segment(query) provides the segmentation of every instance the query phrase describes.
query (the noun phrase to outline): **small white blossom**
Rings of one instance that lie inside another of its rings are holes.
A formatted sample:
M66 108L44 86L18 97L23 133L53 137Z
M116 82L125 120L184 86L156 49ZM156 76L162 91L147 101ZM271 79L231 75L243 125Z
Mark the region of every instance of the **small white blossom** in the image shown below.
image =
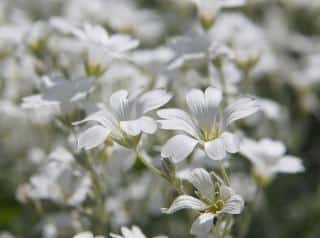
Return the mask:
M112 233L110 234L111 238L146 238L146 237L142 232L140 228L136 226L132 226L132 228L130 229L126 227L122 227L121 229L122 235L117 235ZM156 236L158 237L153 237L156 238L167 238L164 236Z
M250 98L242 98L237 100L228 106L220 116L220 105L222 98L222 92L218 89L209 87L203 92L198 89L192 89L186 96L187 103L191 116L186 112L177 108L159 110L157 113L163 120L159 120L162 129L171 130L183 131L186 134L179 134L171 138L164 146L161 153L163 157L170 157L174 162L179 162L191 154L194 149L198 144L202 146L209 157L215 160L221 160L225 158L228 153L237 153L239 149L239 143L237 137L226 130L229 125L235 121L257 112L258 107L254 99Z
M266 138L264 138L257 142L250 139L243 139L240 148L240 153L250 160L254 167L254 172L257 177L262 184L268 184L273 177L278 173L296 173L304 171L304 167L301 160L298 158L290 155L286 155L286 149L284 144L280 141L276 141Z
M191 230L191 234L201 237L207 237L212 228L214 218L224 213L229 214L240 214L244 206L244 200L229 187L225 186L221 180L217 178L217 181L213 180L210 174L206 170L199 168L201 169L194 169L189 175L188 181L189 180L197 190L197 194L199 198L187 195L181 195L176 198L168 209L163 209L164 213L171 214L183 209L189 209L194 210L200 213L199 217L195 221L192 225Z
M86 78L82 78L73 80L67 80L60 78L50 78L46 76L42 78L44 86L42 92L39 94L34 95L25 97L22 100L22 108L31 109L37 109L43 107L47 108L51 108L54 112L63 114L70 113L89 92L92 88L92 84L90 80Z
M114 141L128 148L133 148L139 140L139 137L141 133L153 134L157 129L157 124L155 120L149 116L144 115L164 105L171 99L171 95L160 89L155 90L149 91L139 96L132 96L131 98L126 90L119 90L111 95L109 104L109 108L105 108L91 115L79 122L75 123L76 124L87 122L96 122L95 124L79 134L78 139L78 144L79 150L83 148L88 150L100 145L109 137Z
M104 236L95 236L89 231L84 231L86 232L82 232L74 236L73 238L104 238Z
M215 58L224 56L228 58L233 58L233 53L227 46L220 44L212 39L207 33L199 32L191 32L189 34L171 39L168 43L168 47L169 47L175 52L175 56L168 66L169 70L175 69L185 65L191 65L193 67L199 64L207 63L211 62Z
M200 20L202 24L205 29L209 29L212 25L216 19L221 9L226 8L243 6L246 2L246 0L193 0L195 3L198 9L198 13Z

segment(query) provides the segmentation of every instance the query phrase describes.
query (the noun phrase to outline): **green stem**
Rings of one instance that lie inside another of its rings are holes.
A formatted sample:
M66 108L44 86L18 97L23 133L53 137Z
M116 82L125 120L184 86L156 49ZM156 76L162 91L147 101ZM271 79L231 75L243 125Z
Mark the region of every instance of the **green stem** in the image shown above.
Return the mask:
M107 222L107 218L104 206L104 194L102 186L100 182L100 178L93 166L90 160L90 156L86 153L86 167L90 175L93 185L94 195L97 203L96 208L97 219L99 224L97 224L97 232L102 232L105 227Z
M252 221L252 219L254 215L256 208L257 210L259 196L263 191L262 187L258 187L255 195L255 199L251 206L250 210L251 210L250 212L246 214L245 218L242 223L240 227L238 237L241 238L245 237L247 235L249 227Z
M155 174L167 180L167 178L165 178L159 169L155 167L146 160L143 157L139 152L138 150L135 151L137 159L146 167Z
M226 171L224 167L225 166L223 166L221 161L217 161L218 166L222 175L224 181L227 186L230 186L230 181Z

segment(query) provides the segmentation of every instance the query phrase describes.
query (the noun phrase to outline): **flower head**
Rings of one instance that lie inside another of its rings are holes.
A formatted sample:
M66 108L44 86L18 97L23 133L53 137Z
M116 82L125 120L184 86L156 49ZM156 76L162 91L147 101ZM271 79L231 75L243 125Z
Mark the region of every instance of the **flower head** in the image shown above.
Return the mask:
M122 235L113 234L113 233L110 234L111 238L146 238L146 237L142 232L140 228L136 226L132 226L132 228L130 229L126 227L122 227L121 229ZM156 236L158 237L153 237L156 238L168 238L164 236Z
M220 160L226 157L227 153L236 153L239 149L239 143L236 137L231 133L226 131L227 127L236 120L249 116L257 111L258 107L254 99L248 97L237 100L231 104L225 109L223 114L220 113L220 106L222 99L222 92L218 89L209 87L203 92L198 89L193 89L187 94L186 99L189 110L191 115L184 111L176 108L159 110L157 113L163 119L158 121L161 125L162 129L171 130L176 130L184 132L186 134L179 134L168 140L162 150L162 156L172 158L175 162L179 162L187 157L194 149L198 144L202 146L209 157L215 160Z
M145 93L139 96L135 96L129 97L129 93L125 90L120 90L112 94L110 98L109 107L101 110L89 116L83 120L74 124L77 125L86 122L94 122L94 124L79 134L78 139L78 148L91 149L101 144L109 137L114 141L126 147L131 148L135 147L139 140L141 133L153 134L157 129L157 123L153 118L144 115L164 105L171 99L171 95L161 89L157 89Z
M198 198L187 195L181 195L177 197L168 209L163 209L163 212L170 214L183 209L191 209L200 212L200 215L192 225L191 234L203 237L207 237L211 230L214 218L223 213L230 214L240 214L244 206L244 200L229 187L225 186L221 180L217 176L217 181L213 180L210 174L206 170L199 168L201 169L195 169L191 171L188 179L193 185L197 191Z
M52 108L55 112L63 114L72 112L72 111L79 103L90 91L92 88L92 82L87 78L83 78L72 80L66 80L58 77L52 78L46 76L42 78L44 86L41 93L36 95L28 96L22 99L22 107L28 109L36 109L42 107L47 107Z
M236 7L243 6L246 2L246 0L193 0L195 3L198 9L198 13L200 21L204 29L209 29L215 21L217 16L222 8Z
M286 151L285 145L280 141L276 141L266 138L257 142L250 139L243 139L240 148L240 153L250 160L254 167L254 172L258 180L261 185L267 185L275 175L277 173L296 173L304 171L304 167L301 160L299 158L289 155L285 155Z

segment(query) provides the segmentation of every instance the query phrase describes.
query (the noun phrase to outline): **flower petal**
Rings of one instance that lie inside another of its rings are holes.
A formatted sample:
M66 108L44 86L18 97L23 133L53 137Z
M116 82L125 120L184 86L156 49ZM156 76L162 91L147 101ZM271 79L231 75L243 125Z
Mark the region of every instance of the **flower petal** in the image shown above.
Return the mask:
M203 197L208 199L210 200L214 198L214 186L210 175L206 170L202 168L197 168L199 169L195 169L190 172L187 178L200 193Z
M117 121L115 117L109 112L105 110L101 110L99 111L94 113L88 116L82 120L81 121L73 122L72 125L76 126L91 121L96 122L104 126L105 127L110 127L110 128L114 127L117 123Z
M132 108L129 101L128 96L128 92L125 90L119 90L111 95L110 100L110 105L113 111L117 116L119 120L123 120L123 121L131 119L130 118L130 113Z
M80 233L74 236L74 238L94 238L93 234L91 232L87 231Z
M225 158L226 156L226 149L225 144L223 139L219 138L216 139L212 141L206 142L204 146L205 147L205 151L210 158L216 160L221 160Z
M211 114L215 115L216 110L220 103L221 103L222 99L222 91L216 88L210 87L208 87L205 91L205 97L206 103L208 106L208 110Z
M153 134L157 129L157 124L152 118L148 117L142 117L136 120L125 121L121 121L120 124L121 129L125 131L128 135L135 136L139 135L142 131L143 132L150 134Z
M169 120L158 120L159 124L160 122L161 129L168 130L174 130L186 132L188 134L196 138L198 138L197 132L195 131L194 127L193 127L185 121L178 119L171 119Z
M234 194L225 202L225 205L222 211L222 213L235 214L240 214L242 212L244 205L244 201L240 195Z
M193 126L194 126L194 124L191 118L188 114L188 113L180 109L174 108L171 108L167 109L161 109L157 111L157 115L162 118L165 119L177 119L182 120Z
M176 198L168 209L163 208L162 211L163 212L167 214L171 214L183 209L190 209L198 211L200 211L206 208L207 205L203 202L200 200L188 195L180 195L180 196Z
M197 129L193 122L191 118L185 111L179 109L173 108L169 108L171 109L166 109L158 110L157 112L158 116L167 120L159 120L160 124L162 125L162 129L173 130L180 130L185 132L191 135L196 138L198 137L197 134Z
M99 125L96 125L89 128L82 132L78 135L78 148L81 149L89 150L100 145L100 144L104 143L104 142L110 133L111 131L110 129Z
M199 237L208 237L209 233L210 233L215 215L211 213L204 213L199 216L192 225L190 233Z
M144 93L143 96L142 94L138 100L137 107L139 117L140 116L146 113L156 109L162 106L167 103L171 98L172 96L164 90L158 89Z
M204 94L201 90L197 89L193 89L187 93L186 98L187 104L190 111L197 121L200 128L205 131L210 131L213 125L215 120L214 115L212 118L212 112L208 110L208 105Z
M302 160L296 157L292 156L286 156L282 158L281 158L277 164L274 170L276 171L274 172L287 173L295 173L302 172L305 170Z
M168 140L162 149L161 154L162 157L170 158L176 163L180 162L181 161L191 154L198 142L198 141L188 136L184 135L177 135Z
M239 139L233 134L228 132L224 132L221 136L220 138L224 141L224 144L227 152L228 151L230 153L237 153L239 151L240 145Z
M237 100L227 107L224 114L224 126L226 127L235 121L249 116L255 113L259 110L259 107L255 99L247 97L248 98L242 98Z

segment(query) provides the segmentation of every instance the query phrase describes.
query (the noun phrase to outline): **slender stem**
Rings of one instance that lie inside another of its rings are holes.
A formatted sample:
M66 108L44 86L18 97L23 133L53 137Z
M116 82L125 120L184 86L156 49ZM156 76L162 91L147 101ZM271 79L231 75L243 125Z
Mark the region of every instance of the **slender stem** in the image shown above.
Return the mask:
M230 186L230 181L226 171L224 167L225 166L223 166L221 161L217 161L218 166L222 175L224 181L227 186Z
M146 167L155 174L167 180L163 175L159 169L153 166L153 165L143 158L143 157L139 152L138 150L134 151L136 152L136 156L139 161Z
M101 232L104 228L107 222L107 218L106 213L104 206L104 195L103 188L100 182L100 178L93 166L90 160L90 156L86 153L86 167L89 173L92 180L94 192L94 194L97 204L96 208L97 220L98 218L97 232Z
M240 227L238 237L241 238L245 237L247 235L249 227L252 221L252 219L254 215L256 208L257 210L259 196L263 191L262 187L258 187L256 191L255 198L254 202L252 204L250 210L252 210L248 213L247 214Z
M232 220L232 216L228 216L226 219L226 222L223 233L222 234L222 238L225 238L230 230L229 228L231 224Z

